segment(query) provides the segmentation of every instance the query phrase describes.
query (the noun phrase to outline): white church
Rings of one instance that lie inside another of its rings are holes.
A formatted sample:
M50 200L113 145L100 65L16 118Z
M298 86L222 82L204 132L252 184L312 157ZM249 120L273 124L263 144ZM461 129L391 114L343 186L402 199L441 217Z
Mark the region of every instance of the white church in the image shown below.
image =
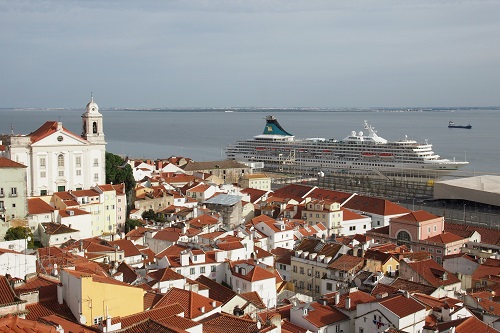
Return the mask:
M13 135L8 138L6 144L6 156L12 160L27 166L27 196L51 195L55 192L72 190L87 189L97 184L105 184L105 150L106 144L103 129L103 118L97 105L91 96L91 101L87 104L85 112L82 116L82 136L75 134L64 128L62 122L54 121L48 121L35 131L27 135Z

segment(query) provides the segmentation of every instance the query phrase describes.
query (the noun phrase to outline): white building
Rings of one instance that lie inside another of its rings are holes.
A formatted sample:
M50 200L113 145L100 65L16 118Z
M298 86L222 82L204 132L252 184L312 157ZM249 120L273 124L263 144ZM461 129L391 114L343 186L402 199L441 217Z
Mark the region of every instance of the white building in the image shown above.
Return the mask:
M392 327L398 330L410 333L417 333L421 332L425 324L425 318L427 314L426 307L411 297L407 293L404 295L400 295L384 298L377 302L371 302L357 305L357 315L354 320L355 332L360 332L364 333L373 332L383 332Z
M253 291L258 293L265 305L269 308L275 307L277 302L276 281L276 274L255 264L251 263L251 261L241 261L234 264L229 262L229 268L227 271L227 279L225 282L238 292L244 293Z
M98 109L98 105L92 100L86 105L86 111L82 116L82 136L75 134L64 128L62 123L57 121L49 121L33 132L27 135L12 135L6 139L6 156L12 160L27 166L27 187L28 195L34 196L51 194L55 192L88 188L96 184L105 183L105 148L106 144L104 136L102 115Z
M0 157L0 221L3 228L1 237L3 237L5 232L12 222L18 221L21 222L25 221L28 213L27 201L26 199L27 195L26 174L26 166L8 159L4 157Z

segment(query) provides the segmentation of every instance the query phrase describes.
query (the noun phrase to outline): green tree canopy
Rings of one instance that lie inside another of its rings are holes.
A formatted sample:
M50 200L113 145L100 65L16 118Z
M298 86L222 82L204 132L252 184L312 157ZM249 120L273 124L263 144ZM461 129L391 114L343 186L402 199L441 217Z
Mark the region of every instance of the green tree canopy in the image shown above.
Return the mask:
M125 233L128 233L130 230L135 229L136 226L141 226L143 225L140 220L134 219L127 219L125 225Z
M123 165L125 161L120 156L107 152L106 153L106 163L105 167L106 175L106 183L109 184L111 183L116 184L124 183L126 188L126 192L128 193L133 190L135 186L135 182L131 166L127 164Z
M7 241L22 239L28 239L28 247L33 249L34 245L34 238L32 233L30 229L26 227L18 226L20 227L12 227L8 229L4 238Z

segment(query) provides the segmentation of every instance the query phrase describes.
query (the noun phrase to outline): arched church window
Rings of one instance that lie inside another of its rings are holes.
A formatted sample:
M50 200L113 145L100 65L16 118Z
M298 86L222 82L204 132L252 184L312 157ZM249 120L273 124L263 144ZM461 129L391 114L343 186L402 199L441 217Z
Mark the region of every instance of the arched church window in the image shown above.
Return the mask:
M409 233L405 231L401 230L403 231L399 231L397 235L397 243L398 245L402 245L411 243L411 237Z
M97 128L97 122L93 122L93 134L97 134L98 133Z
M59 154L58 157L58 167L64 167L64 158L63 154Z

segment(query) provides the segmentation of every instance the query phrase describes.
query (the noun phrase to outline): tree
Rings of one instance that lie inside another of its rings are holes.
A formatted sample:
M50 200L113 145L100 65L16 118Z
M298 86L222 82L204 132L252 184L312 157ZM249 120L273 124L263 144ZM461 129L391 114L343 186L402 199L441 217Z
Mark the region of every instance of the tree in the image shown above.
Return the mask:
M141 226L143 225L140 220L134 219L126 219L125 226L125 232L127 233L131 230L135 229L136 226Z
M107 152L106 151L105 157L106 161L105 165L106 177L106 183L109 184L111 183L116 184L124 183L127 197L127 202L128 206L127 213L131 209L134 201L134 197L135 179L134 180L132 169L130 165L126 164L124 160L120 156Z
M156 213L151 209L147 210L149 211L144 211L141 216L142 216L143 219L146 219L151 221L155 221L156 219Z
M34 238L32 233L30 229L26 227L18 226L20 227L12 227L8 229L4 238L6 241L22 239L28 239L28 243L27 244L28 248L33 248L34 246Z

